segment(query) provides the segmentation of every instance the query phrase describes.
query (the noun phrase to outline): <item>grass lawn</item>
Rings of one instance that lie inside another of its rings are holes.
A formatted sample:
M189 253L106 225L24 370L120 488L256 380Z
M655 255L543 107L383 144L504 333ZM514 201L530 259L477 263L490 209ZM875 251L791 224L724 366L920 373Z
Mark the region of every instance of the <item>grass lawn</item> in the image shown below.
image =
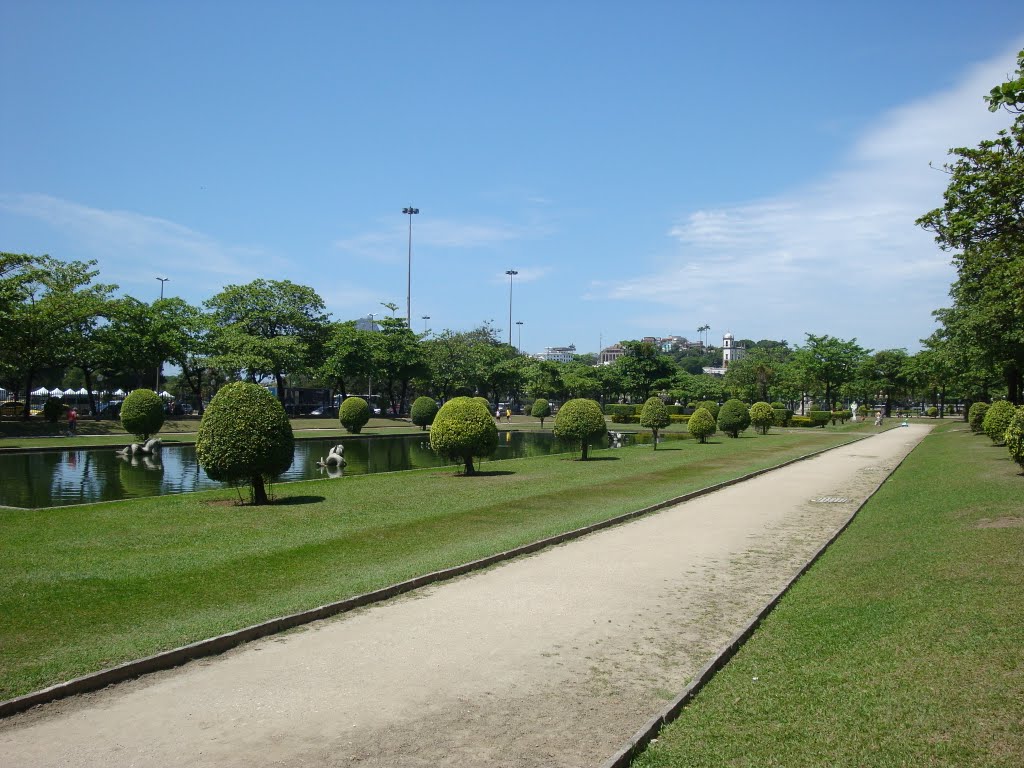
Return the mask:
M962 422L946 424L928 436L864 508L852 525L786 596L742 649L633 765L642 768L718 766L1021 766L1024 760L1024 479L1003 448L994 447L987 437L972 435Z
M479 477L460 477L447 468L276 485L277 504L263 507L234 507L235 492L227 490L35 511L0 510L0 700L105 667L289 613L348 597L598 521L853 439L853 435L807 430L799 433L714 439L709 445L674 440L655 452L648 447L596 451L594 462L577 462L564 455L484 463Z

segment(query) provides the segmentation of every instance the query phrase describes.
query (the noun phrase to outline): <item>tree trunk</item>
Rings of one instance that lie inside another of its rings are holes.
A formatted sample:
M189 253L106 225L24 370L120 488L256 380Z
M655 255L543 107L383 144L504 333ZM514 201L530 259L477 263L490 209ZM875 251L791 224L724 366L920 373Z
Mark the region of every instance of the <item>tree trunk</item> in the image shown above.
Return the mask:
M473 458L471 454L467 454L464 458L464 467L465 465L464 474L467 476L474 475L475 471L473 463Z
M658 430L656 429L652 429L653 441L653 447L655 451L657 449L658 435Z
M285 404L285 380L282 373L275 373L275 378L277 385L279 402L284 406Z
M589 440L584 438L581 442L581 449L582 455L581 460L586 461L588 458Z
M269 503L262 475L256 475L251 479L252 489L252 501L253 505L265 505Z

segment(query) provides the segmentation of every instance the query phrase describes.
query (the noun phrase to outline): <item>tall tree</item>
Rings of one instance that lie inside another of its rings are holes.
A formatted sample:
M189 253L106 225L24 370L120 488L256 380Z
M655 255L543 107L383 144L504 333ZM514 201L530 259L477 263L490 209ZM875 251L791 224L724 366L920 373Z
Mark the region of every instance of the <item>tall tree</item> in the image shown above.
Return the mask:
M372 373L372 339L374 332L359 329L355 321L332 323L324 348L324 358L318 369L318 376L341 394L343 399L347 397L354 380Z
M380 331L372 334L369 340L374 376L380 383L389 400L392 412L397 414L408 398L409 384L412 379L423 375L429 370L425 353L417 336L407 325L404 318L385 317L378 323Z
M806 345L795 349L794 356L809 378L818 388L818 392L824 396L826 408L831 409L839 389L844 384L854 379L860 364L867 352L856 343L856 339L844 340L827 335L816 336L808 333L806 337Z
M639 402L646 401L655 388L668 387L677 368L671 358L660 353L654 344L641 341L624 341L620 343L627 352L614 362L622 377L625 389L633 399Z

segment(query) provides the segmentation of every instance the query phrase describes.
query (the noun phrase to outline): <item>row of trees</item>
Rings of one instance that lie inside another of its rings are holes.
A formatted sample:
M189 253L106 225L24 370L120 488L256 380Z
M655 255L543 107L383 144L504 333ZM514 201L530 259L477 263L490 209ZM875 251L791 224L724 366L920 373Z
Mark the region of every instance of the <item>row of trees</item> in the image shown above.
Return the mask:
M568 363L534 360L499 340L497 331L487 323L471 331L447 331L431 336L413 333L402 318L384 316L369 330L352 321L332 322L314 288L285 281L264 280L229 286L197 307L175 296L146 303L132 297L117 297L115 285L97 282L96 264L4 253L0 255L0 367L0 380L11 392L29 393L38 383L83 386L92 391L166 386L199 406L222 384L237 380L275 384L282 401L286 387L326 387L342 395L379 393L395 411L418 395L444 400L463 395L480 395L492 401L542 398L559 402L575 398L643 402L655 393L683 403L738 397L746 401L800 403L808 394L828 404L844 398L872 402L881 396L889 407L900 397L941 401L950 396L982 400L999 378L993 367L987 376L975 366L965 375L955 359L963 350L938 333L917 356L898 349L870 352L851 340L808 334L803 345L792 348L784 341L748 342L747 356L733 363L725 378L696 373L689 357L662 354L654 345L638 341L622 342L627 353L610 366L595 366L593 356L582 355ZM181 371L169 382L156 379L164 361Z

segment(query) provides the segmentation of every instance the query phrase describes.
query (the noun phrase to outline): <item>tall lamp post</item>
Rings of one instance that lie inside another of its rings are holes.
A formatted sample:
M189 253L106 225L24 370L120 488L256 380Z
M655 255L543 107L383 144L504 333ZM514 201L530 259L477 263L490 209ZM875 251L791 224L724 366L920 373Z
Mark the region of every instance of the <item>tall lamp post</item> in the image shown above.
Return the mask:
M511 347L512 344L512 285L514 276L518 274L518 271L514 270L508 270L504 273L509 276L510 280L509 297L509 340L508 342Z
M518 350L520 354L522 353L521 336L522 331L522 327L524 323L523 321L516 321L516 325L518 326Z
M427 332L427 321L431 319L431 316L427 315L425 315L420 318L424 321L424 334L428 333Z
M372 373L368 372L368 381L367 396L372 395ZM374 317L376 313L368 313L370 321L370 330L373 331L375 330L374 321ZM372 403L370 403L371 407L371 414L372 412Z
M420 212L418 208L410 207L403 208L402 213L409 216L408 237L408 253L407 276L407 327L411 328L411 258L412 236L412 217Z
M158 363L156 374L156 382L154 390L155 392L159 393L160 389L160 381L162 370L162 358ZM156 277L155 279L159 280L161 284L160 289L160 300L162 301L164 297L164 284L170 279L163 277Z

